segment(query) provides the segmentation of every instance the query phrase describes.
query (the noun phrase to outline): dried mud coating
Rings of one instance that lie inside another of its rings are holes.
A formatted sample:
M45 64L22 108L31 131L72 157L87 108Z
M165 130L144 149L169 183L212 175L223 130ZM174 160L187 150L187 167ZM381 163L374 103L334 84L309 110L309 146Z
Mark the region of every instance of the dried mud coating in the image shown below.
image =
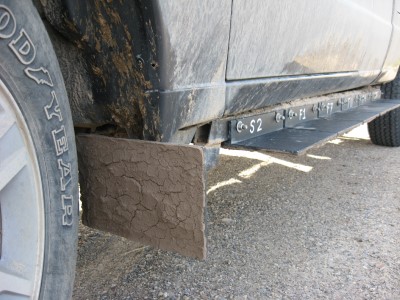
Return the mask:
M204 218L205 204L205 187L203 167L203 152L201 147L165 144L138 140L118 139L93 135L83 135L77 137L79 164L81 197L83 209L83 223L88 226L115 234L166 250L172 250L184 255L204 259L206 254L206 246Z

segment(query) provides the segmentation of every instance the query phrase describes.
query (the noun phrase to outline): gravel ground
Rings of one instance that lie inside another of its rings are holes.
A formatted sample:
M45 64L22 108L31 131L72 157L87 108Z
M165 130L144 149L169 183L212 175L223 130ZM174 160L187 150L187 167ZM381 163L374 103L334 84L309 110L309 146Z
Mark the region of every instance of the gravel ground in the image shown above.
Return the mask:
M365 137L365 126L350 134L300 157L278 154L264 153L264 161L252 158L252 152L240 152L250 158L240 158L232 156L232 152L222 155L219 166L208 175L208 258L204 262L186 258L176 254L160 251L111 235L95 231L82 226L79 239L79 250L74 299L319 299L400 299L400 199L398 183L400 178L400 148L393 149L375 146Z

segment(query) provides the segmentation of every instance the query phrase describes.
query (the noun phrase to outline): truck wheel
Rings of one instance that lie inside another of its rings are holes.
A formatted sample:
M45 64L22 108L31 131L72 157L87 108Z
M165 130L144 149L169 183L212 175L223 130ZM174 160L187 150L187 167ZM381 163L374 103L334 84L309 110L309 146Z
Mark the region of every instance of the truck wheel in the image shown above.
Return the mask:
M392 110L368 123L368 129L371 140L374 144L383 146L396 147L400 146L400 108ZM400 77L398 73L394 81L384 85L382 88L383 98L388 99L400 99Z
M42 22L31 1L0 0L0 299L67 299L71 298L75 270L78 220L78 211L77 160L72 119L64 85L56 57Z

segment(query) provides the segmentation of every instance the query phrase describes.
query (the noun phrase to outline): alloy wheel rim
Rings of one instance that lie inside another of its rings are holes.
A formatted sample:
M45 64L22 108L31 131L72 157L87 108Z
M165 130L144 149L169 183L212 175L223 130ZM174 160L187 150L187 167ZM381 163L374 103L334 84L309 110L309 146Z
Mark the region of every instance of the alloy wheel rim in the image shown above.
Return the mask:
M37 299L39 295L42 275L45 237L44 228L44 211L42 183L34 145L28 128L24 118L16 102L4 83L0 79L0 224L0 298L24 299L28 298Z

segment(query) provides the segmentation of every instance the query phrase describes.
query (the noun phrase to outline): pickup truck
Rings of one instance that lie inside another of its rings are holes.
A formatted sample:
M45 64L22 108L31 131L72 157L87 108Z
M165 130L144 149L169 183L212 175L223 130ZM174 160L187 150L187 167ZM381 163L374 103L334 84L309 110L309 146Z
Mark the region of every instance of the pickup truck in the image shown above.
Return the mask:
M0 0L0 299L67 299L71 297L75 269L80 200L82 204L82 222L86 225L163 249L202 259L206 257L206 172L217 165L220 147L301 154L363 123L367 123L372 143L394 147L400 144L400 79L397 74L400 62L400 0L132 0Z

